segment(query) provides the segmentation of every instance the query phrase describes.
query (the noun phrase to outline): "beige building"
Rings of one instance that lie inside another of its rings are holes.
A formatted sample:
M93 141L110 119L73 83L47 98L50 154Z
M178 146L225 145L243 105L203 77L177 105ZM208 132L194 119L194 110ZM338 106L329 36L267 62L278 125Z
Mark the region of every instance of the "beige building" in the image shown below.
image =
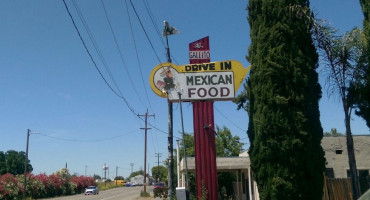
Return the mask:
M235 199L244 200L259 200L259 195L257 185L253 178L253 173L250 168L250 159L247 150L239 155L239 157L217 157L216 162L218 172L235 172L237 176L237 180L233 183L234 187ZM344 178L348 177L348 173L349 167L346 140L345 136L340 137L324 137L322 141L322 146L325 152L326 162L326 175L330 178ZM370 135L355 135L353 137L355 149L355 154L357 166L359 173L361 187L368 188L370 179L369 175L370 165ZM194 157L190 157L187 159L188 165L188 171L195 172L195 161ZM184 180L185 169L184 160L181 160L179 168L182 175L182 180ZM184 181L179 185L185 185Z
M348 154L346 142L346 136L341 136L339 137L324 137L322 141L322 146L325 152L326 162L327 162L326 167L327 168L326 173L328 177L333 178L345 178L349 177L348 174L349 167L348 158ZM357 169L359 172L359 176L362 173L369 175L370 165L370 135L354 135L353 137Z
M338 137L324 137L322 141L322 146L325 152L326 164L326 176L330 178L345 178L350 177L349 172L348 154L345 135ZM370 135L354 135L353 137L355 154L356 164L358 172L361 193L367 191L370 185L370 178L369 174L370 166Z

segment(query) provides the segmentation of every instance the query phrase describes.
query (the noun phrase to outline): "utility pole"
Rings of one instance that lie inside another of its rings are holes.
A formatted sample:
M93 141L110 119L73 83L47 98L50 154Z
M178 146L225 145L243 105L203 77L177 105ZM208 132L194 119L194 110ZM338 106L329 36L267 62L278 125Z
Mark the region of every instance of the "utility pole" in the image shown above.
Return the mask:
M155 153L158 160L157 165L158 163L157 168L157 182L159 182L159 157L161 157L161 153Z
M115 180L117 186L117 182L116 179L118 175L118 166L116 166L116 175Z
M177 144L177 181L178 179L177 187L180 187L181 183L180 185L181 182L180 177L180 159L179 146L179 142L180 140L178 139L176 140Z
M26 152L25 162L24 177L24 200L26 197L26 185L27 171L28 155L29 139L30 133L30 129L28 129L27 132L27 137Z
M149 115L148 113L148 109L144 116L139 114L138 113L138 117L145 116L145 128L141 128L139 129L144 129L145 131L145 142L144 147L145 145L144 150L144 178L143 182L144 188L144 194L146 191L146 162L147 146L147 130L152 128L148 128L147 125L147 118L152 116L155 117L155 115Z
M134 163L130 163L131 169L131 175L133 173L133 169Z

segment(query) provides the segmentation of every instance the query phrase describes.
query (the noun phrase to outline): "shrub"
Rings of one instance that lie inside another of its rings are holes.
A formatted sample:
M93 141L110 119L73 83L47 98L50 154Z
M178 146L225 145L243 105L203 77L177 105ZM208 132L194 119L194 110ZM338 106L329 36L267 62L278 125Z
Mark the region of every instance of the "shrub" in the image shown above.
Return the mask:
M20 198L20 192L19 194L20 189L19 188L18 181L12 174L6 173L8 174L1 175L0 178L0 199L16 199Z
M163 199L167 199L168 197L168 192L169 188L168 187L165 187L161 188L155 188L153 189L154 197L154 198L158 197Z

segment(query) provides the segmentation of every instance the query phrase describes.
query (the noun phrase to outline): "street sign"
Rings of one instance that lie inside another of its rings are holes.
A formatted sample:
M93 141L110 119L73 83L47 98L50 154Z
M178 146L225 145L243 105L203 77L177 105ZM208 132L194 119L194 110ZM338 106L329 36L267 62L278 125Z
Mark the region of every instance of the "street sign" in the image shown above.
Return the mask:
M158 95L162 97L167 98L171 101L178 101L179 99L178 92L181 92L181 96L182 100L187 101L210 100L230 100L235 98L235 95L243 80L250 68L244 68L240 62L233 60L229 60L227 61L211 62L207 63L182 65L178 66L172 63L162 63L156 66L152 71L150 77L150 82L152 90Z

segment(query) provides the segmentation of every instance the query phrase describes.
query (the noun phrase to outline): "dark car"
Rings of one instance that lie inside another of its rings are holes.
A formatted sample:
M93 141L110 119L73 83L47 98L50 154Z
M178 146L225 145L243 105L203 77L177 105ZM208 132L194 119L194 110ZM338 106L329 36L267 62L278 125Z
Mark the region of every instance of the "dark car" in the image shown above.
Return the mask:
M166 186L164 182L158 182L154 184L154 189L159 188L164 188Z
M87 186L89 187L85 188L85 190L84 194L87 195L94 194L95 195L99 194L99 190L97 186Z

